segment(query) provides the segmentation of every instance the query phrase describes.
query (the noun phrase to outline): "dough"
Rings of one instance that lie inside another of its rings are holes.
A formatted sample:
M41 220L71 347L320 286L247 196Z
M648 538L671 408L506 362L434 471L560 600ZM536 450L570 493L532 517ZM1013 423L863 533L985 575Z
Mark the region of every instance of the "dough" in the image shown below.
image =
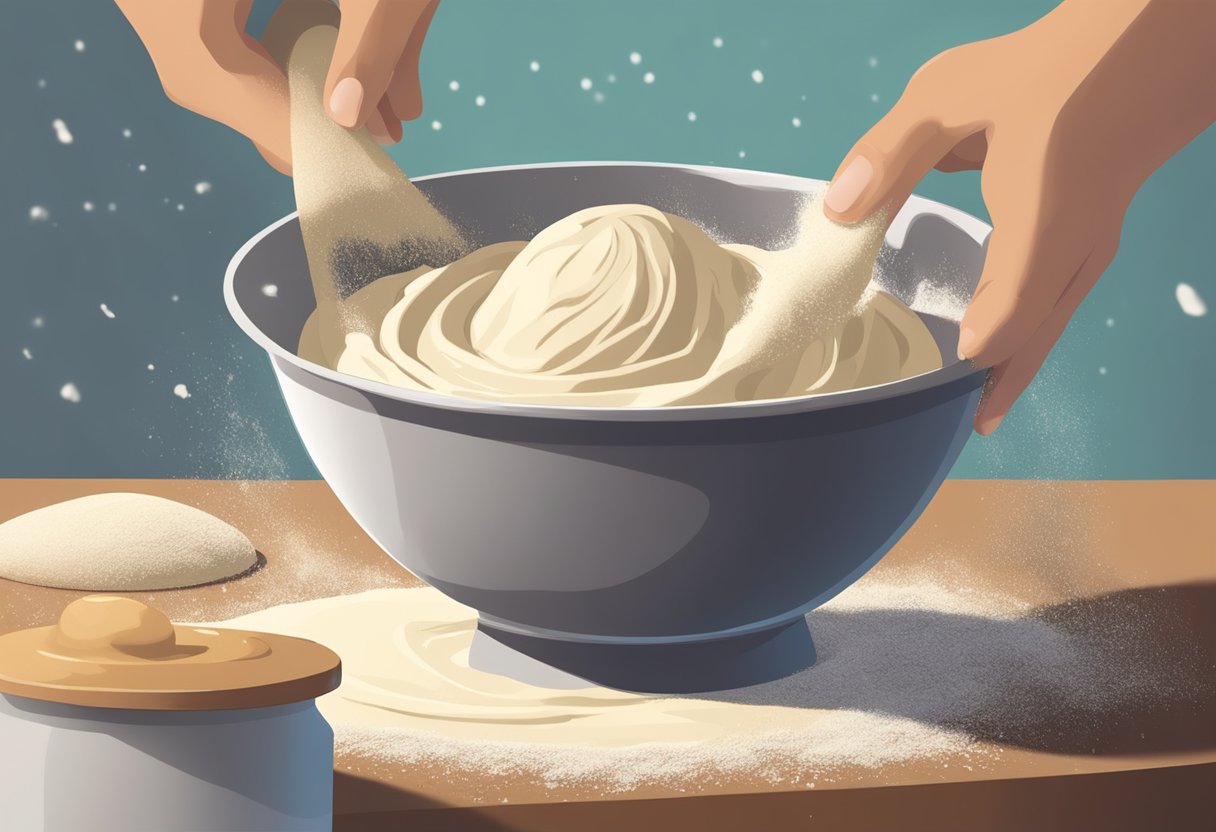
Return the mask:
M828 221L816 199L803 209L800 236L792 247L775 253L744 245L720 245L690 221L642 204L587 208L549 226L531 241L492 244L439 269L422 268L383 278L352 294L345 303L359 319L379 322L375 332L352 331L335 318L312 317L302 333L299 353L304 358L356 376L410 388L477 398L546 404L609 406L672 406L757 400L869 387L941 368L937 344L919 318L892 295L869 288L885 225L882 215L852 227Z
M56 588L96 591L133 591L178 588L213 582L244 573L258 562L253 544L235 527L199 509L159 497L134 493L104 493L66 501L32 511L0 524L0 578Z
M337 36L335 8L325 1L302 0L283 5L266 30L266 47L286 68L290 88L293 171L300 225L318 305L301 334L298 352L304 358L353 375L410 388L476 398L544 404L641 407L722 403L830 392L884 383L938 369L942 357L921 320L894 297L868 288L886 224L882 213L851 227L828 221L817 200L805 205L795 245L777 253L740 245L720 245L690 221L643 204L590 207L550 225L529 242L501 242L469 253L465 235L417 190L364 129L347 130L334 124L322 106L322 90Z

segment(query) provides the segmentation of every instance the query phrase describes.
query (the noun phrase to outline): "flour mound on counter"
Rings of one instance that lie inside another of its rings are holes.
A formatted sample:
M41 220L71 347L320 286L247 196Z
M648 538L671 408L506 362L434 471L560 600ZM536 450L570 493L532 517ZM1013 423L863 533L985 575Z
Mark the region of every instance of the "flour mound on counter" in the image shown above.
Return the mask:
M178 588L204 584L239 575L257 565L257 554L251 542L235 527L199 509L159 497L134 493L107 493L83 497L37 509L0 524L0 578L55 588L95 591L136 591Z

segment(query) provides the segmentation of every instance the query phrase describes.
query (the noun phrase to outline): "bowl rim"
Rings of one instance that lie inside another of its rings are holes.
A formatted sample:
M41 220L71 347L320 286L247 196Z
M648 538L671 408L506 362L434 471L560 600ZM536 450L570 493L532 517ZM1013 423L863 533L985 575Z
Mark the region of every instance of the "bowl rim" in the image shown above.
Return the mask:
M223 289L227 309L239 328L274 360L282 361L321 380L391 400L424 407L475 414L489 414L548 419L626 422L702 421L782 415L823 410L875 402L942 387L971 376L974 387L981 384L986 371L959 359L939 369L896 381L842 391L742 402L648 407L559 405L487 400L405 388L339 372L304 359L279 345L262 331L245 312L236 296L236 275L249 252L278 229L298 219L299 211L294 211L262 229L239 248L226 267ZM411 179L416 182L492 173L561 168L619 167L658 168L696 173L743 185L807 191L827 185L824 180L766 171L679 163L626 161L569 161L485 167L429 174ZM913 217L931 213L955 226L982 246L992 230L990 225L960 209L913 194L887 230L887 244L894 238L902 242Z

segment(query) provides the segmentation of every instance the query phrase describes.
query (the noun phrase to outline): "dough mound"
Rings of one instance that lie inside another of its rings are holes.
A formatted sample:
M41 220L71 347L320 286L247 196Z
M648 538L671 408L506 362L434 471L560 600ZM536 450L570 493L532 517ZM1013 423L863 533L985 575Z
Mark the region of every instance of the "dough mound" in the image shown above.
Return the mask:
M74 499L37 509L0 524L0 577L25 583L58 588L94 591L138 591L188 587L232 577L253 568L258 559L253 545L245 535L231 525L199 509L156 496L133 493L106 493Z
M489 245L438 269L423 268L378 279L347 298L337 316L312 315L301 334L300 356L348 374L403 387L476 398L543 404L654 407L752 401L867 387L914 376L943 366L935 341L917 315L892 296L868 287L885 228L879 221L853 227L833 224L814 203L805 212L803 233L794 248L773 252L742 245L720 245L689 220L642 204L586 208L551 225L530 240ZM374 332L352 331L344 319L374 322Z

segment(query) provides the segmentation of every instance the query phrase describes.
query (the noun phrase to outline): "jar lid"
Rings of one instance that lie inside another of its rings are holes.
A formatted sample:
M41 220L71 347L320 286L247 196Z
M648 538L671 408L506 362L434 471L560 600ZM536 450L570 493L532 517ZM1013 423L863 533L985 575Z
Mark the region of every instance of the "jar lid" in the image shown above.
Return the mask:
M195 711L275 706L315 698L336 688L341 678L340 658L334 652L316 642L276 634L175 625L162 613L132 598L92 594L69 603L55 625L23 630L0 636L0 693L86 707Z

